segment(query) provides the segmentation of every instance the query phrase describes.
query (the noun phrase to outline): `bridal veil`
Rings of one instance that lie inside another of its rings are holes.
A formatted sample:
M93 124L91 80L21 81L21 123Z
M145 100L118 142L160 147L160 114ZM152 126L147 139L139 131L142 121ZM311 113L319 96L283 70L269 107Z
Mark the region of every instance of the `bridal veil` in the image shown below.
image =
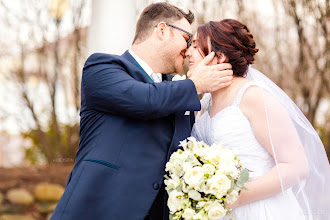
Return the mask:
M330 218L330 168L328 159L323 145L317 133L305 116L290 98L279 87L263 74L250 66L246 78L256 81L262 89L263 93L262 99L264 104L270 143L272 147L273 155L277 167L283 193L287 188L292 188L298 202L306 219L322 220ZM286 167L286 161L294 162L294 167Z

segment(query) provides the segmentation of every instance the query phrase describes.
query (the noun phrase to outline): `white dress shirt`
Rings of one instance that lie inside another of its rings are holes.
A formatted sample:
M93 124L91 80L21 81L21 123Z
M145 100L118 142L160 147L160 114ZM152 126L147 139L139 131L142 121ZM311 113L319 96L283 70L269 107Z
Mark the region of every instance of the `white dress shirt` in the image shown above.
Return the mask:
M139 57L130 49L129 48L129 52L138 63L149 76L156 82L162 82L162 74L160 73L153 73L153 71L151 67L144 61ZM156 77L151 75L156 74L158 78L159 79L154 78Z

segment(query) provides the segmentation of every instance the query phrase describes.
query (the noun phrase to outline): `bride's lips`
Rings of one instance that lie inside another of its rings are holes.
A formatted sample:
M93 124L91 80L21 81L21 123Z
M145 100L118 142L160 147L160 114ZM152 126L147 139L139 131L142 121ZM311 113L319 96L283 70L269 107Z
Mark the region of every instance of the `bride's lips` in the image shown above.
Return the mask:
M193 66L195 64L193 62L189 62L189 67Z

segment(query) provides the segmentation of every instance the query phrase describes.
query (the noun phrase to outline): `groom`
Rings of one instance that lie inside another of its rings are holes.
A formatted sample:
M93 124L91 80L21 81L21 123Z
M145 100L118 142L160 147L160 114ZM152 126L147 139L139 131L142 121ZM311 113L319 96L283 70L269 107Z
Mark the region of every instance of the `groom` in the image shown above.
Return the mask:
M168 219L169 215L166 203L166 195L163 182L165 165L173 151L177 150L178 142L189 136L194 122L194 111L200 110L199 94L212 91L230 84L232 77L232 71L223 69L231 69L230 64L223 64L215 66L207 66L213 57L206 57L196 69L190 79L172 82L169 73L180 72L183 67L185 51L190 44L192 36L191 24L194 18L192 12L186 13L172 5L165 3L157 3L149 6L143 11L136 25L136 33L132 48L120 56L105 54L93 54L87 59L83 71L81 87L81 107L80 142L74 167L69 176L65 191L52 216L51 220L89 220L93 219L102 220L136 220L150 219L155 220Z

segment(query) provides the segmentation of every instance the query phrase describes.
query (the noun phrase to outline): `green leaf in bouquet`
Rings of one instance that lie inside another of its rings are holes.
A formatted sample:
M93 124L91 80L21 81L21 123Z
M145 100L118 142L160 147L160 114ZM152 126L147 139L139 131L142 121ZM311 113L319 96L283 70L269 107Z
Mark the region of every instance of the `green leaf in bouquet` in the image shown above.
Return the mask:
M196 201L192 199L190 199L192 208L195 209L196 209L197 201Z
M240 189L243 188L236 185L234 185L233 190L238 191L240 191Z
M248 187L247 189L244 185L241 189L247 190L248 192Z
M175 214L170 214L169 217L170 220L174 220L176 216Z
M243 187L245 183L249 180L249 173L247 169L246 169L242 170L242 171L237 181L236 185L237 185L241 188Z
M233 216L228 215L227 217L232 220L236 220L237 219Z
M183 209L182 211L176 212L174 218L173 216L173 220L180 220L182 216L183 212Z
M232 180L231 183L231 189L233 189L235 185L235 180ZM229 190L229 192L228 193L232 191L233 190Z
M199 155L195 154L194 155L200 164L198 165L201 166L205 163L202 161L202 159Z
M182 154L184 152L180 149L178 149L179 154Z
M171 179L168 175L164 175L164 178L167 180Z

